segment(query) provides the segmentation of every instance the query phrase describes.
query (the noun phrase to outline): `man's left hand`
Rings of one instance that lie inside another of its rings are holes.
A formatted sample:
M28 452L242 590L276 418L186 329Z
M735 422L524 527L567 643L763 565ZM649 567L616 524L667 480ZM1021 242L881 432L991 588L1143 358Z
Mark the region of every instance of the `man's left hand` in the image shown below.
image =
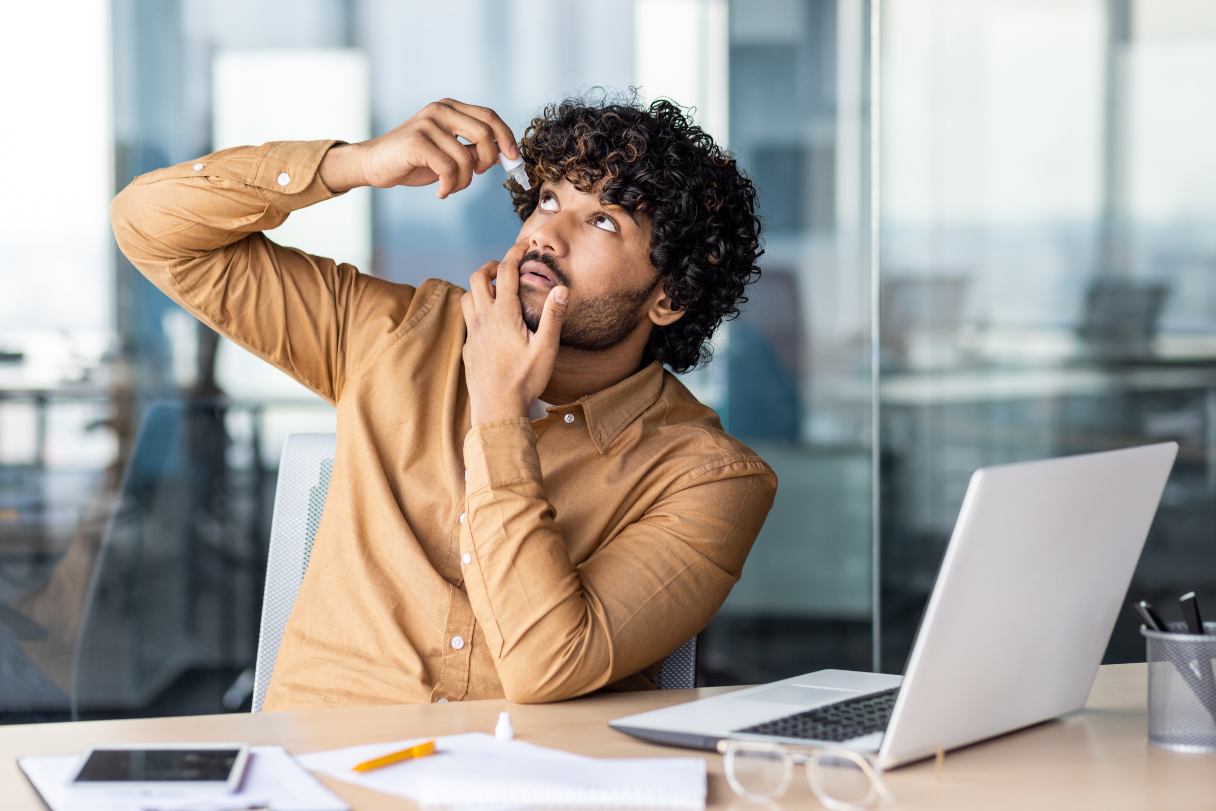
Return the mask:
M543 393L552 373L567 305L568 288L558 285L549 290L536 334L532 334L524 322L519 294L519 263L528 247L522 240L513 246L501 262L485 264L470 277L470 291L462 296L461 304L467 331L463 352L467 386L470 393L473 425L527 415L529 405Z

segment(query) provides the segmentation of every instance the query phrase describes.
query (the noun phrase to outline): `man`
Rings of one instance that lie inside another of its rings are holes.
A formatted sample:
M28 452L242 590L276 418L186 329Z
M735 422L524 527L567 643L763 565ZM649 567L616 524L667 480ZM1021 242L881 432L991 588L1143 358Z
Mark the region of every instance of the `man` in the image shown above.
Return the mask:
M447 99L429 105L393 131L361 144L279 142L227 150L138 177L113 201L112 218L120 248L154 284L204 322L282 369L336 405L338 438L332 484L310 563L282 642L264 706L269 709L501 697L520 702L555 701L603 688L648 688L665 656L704 627L726 597L772 504L777 480L763 460L723 431L715 414L696 400L662 364L682 372L705 358L707 341L723 317L735 317L745 284L759 274L754 188L725 153L671 103L590 105L570 99L534 118L519 148L509 127L490 109ZM260 232L279 225L289 213L359 186L422 186L437 182L441 200L496 164L498 153L524 158L532 189L507 183L523 227L502 262L489 262L472 275L468 291L434 278L415 288L360 274L354 267L274 244Z

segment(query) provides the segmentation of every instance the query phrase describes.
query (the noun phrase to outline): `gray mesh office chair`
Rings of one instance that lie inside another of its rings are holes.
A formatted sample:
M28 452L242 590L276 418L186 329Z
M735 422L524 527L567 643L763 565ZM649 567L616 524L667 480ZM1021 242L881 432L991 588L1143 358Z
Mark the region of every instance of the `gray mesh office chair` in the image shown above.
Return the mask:
M295 601L298 589L308 565L312 545L324 508L331 477L335 443L334 434L292 434L286 440L280 461L268 554L266 580L252 698L252 711L261 711L285 626ZM656 679L660 690L695 687L696 636L666 658Z

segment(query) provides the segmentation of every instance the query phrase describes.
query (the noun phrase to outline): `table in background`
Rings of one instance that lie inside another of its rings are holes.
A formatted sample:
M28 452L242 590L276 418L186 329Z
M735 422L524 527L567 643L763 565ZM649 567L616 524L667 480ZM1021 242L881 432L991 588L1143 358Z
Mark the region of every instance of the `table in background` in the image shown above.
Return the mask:
M1146 667L1142 664L1102 666L1084 711L947 755L939 776L930 760L888 773L886 779L897 800L884 809L1155 809L1212 809L1216 803L1216 755L1178 755L1146 746ZM706 688L597 696L551 705L517 706L501 700L243 715L225 715L15 726L0 728L0 798L5 811L35 811L43 806L14 763L17 756L77 753L92 745L158 741L246 741L252 744L281 744L294 754L371 742L472 731L492 732L498 711L509 708L520 740L599 757L704 756L710 772L709 808L760 809L764 807L735 798L723 776L720 756L650 745L608 729L606 720L734 688ZM403 800L321 778L359 811L410 807ZM784 807L818 808L800 776L785 799Z

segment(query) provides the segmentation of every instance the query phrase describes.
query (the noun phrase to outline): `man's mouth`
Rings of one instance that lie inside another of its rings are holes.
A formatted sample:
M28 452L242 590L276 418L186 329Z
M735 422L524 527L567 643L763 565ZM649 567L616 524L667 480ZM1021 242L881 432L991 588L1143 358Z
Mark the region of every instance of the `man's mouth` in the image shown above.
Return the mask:
M556 282L550 269L540 261L531 260L520 266L520 280L529 284L550 288L555 286Z

